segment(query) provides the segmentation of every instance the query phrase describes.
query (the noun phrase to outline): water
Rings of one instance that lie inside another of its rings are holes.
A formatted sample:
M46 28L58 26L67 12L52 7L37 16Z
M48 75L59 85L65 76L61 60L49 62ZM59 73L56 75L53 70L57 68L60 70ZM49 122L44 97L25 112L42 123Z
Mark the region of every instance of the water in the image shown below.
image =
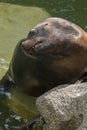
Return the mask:
M32 119L38 114L40 113L38 111L35 104L36 100L36 98L26 95L23 93L17 90L11 89L10 92L4 92L3 94L3 90L1 93L0 91L0 103L1 101L0 110L0 130L21 130L21 127L26 124L27 121Z
M14 49L18 41L23 38L27 36L27 34L32 27L44 19L50 16L52 16L61 17L71 21L79 25L86 31L87 31L87 0L40 0L34 1L36 0L0 0L0 78L4 75L8 68L12 55ZM13 90L12 89L10 93L0 94L0 103L1 101L0 108L0 130L19 130L21 127L21 125L26 123L27 119L29 119L31 118L38 113L38 112L35 106L35 99L24 94L20 92ZM33 107L33 111L32 109Z

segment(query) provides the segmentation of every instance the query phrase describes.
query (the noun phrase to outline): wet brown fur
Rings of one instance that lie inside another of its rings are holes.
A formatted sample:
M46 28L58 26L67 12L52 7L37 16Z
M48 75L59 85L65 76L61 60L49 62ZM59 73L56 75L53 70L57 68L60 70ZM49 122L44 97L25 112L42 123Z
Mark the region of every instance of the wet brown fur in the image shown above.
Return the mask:
M35 28L30 31L27 37L18 44L15 51L11 62L8 71L3 79L6 79L7 75L10 75L14 82L16 84L31 96L39 96L50 89L58 85L63 84L67 84L76 82L79 79L86 73L87 63L87 33L81 28L75 24L66 20L59 18L49 18L44 21L36 26ZM5 82L4 80L3 85Z

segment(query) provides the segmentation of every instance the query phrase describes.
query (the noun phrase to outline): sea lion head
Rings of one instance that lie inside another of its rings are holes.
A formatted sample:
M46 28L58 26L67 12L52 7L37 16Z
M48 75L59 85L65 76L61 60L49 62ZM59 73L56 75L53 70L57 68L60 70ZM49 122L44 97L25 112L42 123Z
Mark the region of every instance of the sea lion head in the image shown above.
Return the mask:
M55 81L56 79L57 84L66 83L72 82L77 80L85 71L87 66L87 33L81 28L75 24L64 19L60 18L55 18L49 18L45 20L41 23L34 27L29 33L25 41L21 43L22 49L26 55L34 57L40 62L43 70L43 75L47 75L47 79L50 81L53 80ZM46 70L46 74L45 72Z

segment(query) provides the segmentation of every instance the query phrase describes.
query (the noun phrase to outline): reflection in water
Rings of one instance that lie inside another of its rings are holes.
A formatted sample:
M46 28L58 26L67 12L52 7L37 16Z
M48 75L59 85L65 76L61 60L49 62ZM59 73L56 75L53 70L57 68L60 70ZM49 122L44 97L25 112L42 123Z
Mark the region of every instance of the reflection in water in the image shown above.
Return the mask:
M0 106L1 104L0 111L0 128L1 126L0 130L19 130L21 126L25 124L27 121L27 119L31 119L35 117L38 113L38 111L35 105L36 98L34 98L25 94L20 91L16 89L15 90L13 89L9 92L3 92L3 89L2 92L0 90L0 99L1 103ZM5 120L2 120L3 119Z
M38 5L37 2L38 4L38 0L37 0L34 5L35 6L39 5L40 9L36 9L38 8L35 9L35 14L31 15L32 14L30 10L31 8L28 9L28 7L26 8L21 6L11 5L5 4L5 10L3 9L3 5L4 4L0 3L0 28L0 49L1 47L0 54L0 77L2 77L6 71L8 67L9 63L8 61L10 61L12 55L9 51L13 52L12 51L15 45L11 43L15 43L16 40L22 38L23 35L24 37L27 29L28 32L28 28L30 28L37 23L36 19L34 19L34 17L40 20L38 21L41 21L44 17L52 16L56 16L60 17L65 18L76 23L82 27L83 27L83 29L87 30L87 0L81 1L83 0L55 0L50 2L50 0L41 0L41 6L40 5L40 1ZM36 99L26 95L16 89L17 90L12 90L9 92L4 92L3 89L3 85L2 87L2 91L0 88L0 130L19 130L21 125L26 123L27 119L30 119L35 116L38 112L36 108L35 103ZM28 3L24 5L30 5L29 0L26 0L25 3L27 2ZM15 3L16 3L17 0L15 1L8 0ZM44 9L47 14L43 14ZM41 20L40 19L37 12L39 12L39 14L41 18ZM40 10L42 8L43 11L40 12ZM11 12L11 10L13 6L13 10ZM1 0L2 2L6 0ZM20 4L24 4L24 1L23 3ZM44 7L41 7L43 6L44 4ZM3 43L4 40L4 45ZM17 13L16 11L17 9ZM19 15L18 13L19 11ZM30 24L29 22L30 20Z
M14 90L13 88L11 91L11 95L12 95L9 101L8 100L8 105L11 109L13 111L20 115L21 115L22 118L27 119L31 119L35 117L38 113L38 111L36 107L36 98L25 94L22 92L16 89Z
M4 74L7 70L9 65L9 61L8 63L4 58L0 58L0 78L3 72Z
M7 96L3 95L0 95L0 104L1 102L0 107L0 130L18 130L20 128L21 124L24 124L24 120L19 116L12 112L6 105Z

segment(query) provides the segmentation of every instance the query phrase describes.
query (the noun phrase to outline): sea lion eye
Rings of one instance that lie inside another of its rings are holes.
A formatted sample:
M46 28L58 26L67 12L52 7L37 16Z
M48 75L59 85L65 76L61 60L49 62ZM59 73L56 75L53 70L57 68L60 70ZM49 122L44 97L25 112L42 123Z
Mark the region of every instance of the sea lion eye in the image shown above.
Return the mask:
M29 32L29 36L33 36L37 34L38 32L38 30L37 29L33 29Z

